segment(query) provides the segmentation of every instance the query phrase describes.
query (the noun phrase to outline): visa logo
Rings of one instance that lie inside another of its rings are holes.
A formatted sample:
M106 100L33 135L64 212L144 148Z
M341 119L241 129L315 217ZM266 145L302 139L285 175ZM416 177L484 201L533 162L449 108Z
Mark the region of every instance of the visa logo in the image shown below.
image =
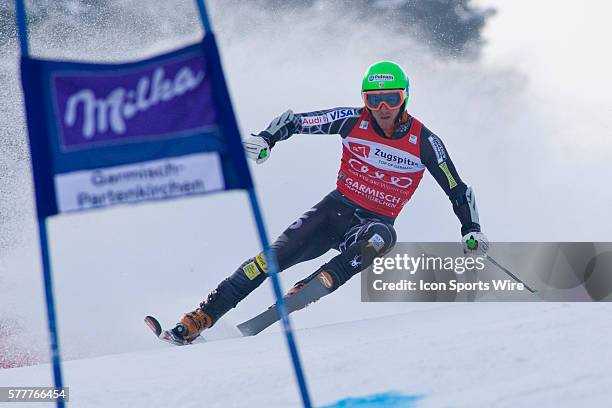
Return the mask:
M353 116L357 116L356 111L355 109L339 109L334 111L330 112L327 113L328 118L332 121L333 121L347 117Z

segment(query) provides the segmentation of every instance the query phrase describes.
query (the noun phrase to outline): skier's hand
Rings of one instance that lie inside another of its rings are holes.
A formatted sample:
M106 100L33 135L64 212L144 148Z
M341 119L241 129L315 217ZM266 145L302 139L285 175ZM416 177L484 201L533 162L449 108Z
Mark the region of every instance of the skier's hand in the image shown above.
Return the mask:
M277 117L270 123L268 127L257 135L252 135L244 140L243 144L249 158L253 160L258 164L263 163L270 155L271 149L277 141L285 139L290 136L298 125L300 119L289 109Z
M243 145L249 159L254 160L258 164L260 164L267 160L269 156L271 151L268 143L263 137L255 135L251 135L243 141Z
M489 242L485 234L481 232L471 232L463 236L462 241L464 254L469 255L485 255L489 247Z

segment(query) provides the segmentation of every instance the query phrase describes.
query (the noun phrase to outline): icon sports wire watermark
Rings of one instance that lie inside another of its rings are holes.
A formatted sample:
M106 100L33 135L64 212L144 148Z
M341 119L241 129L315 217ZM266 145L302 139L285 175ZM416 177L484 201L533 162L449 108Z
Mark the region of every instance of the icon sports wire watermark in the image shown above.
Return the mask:
M374 259L373 264L361 273L362 301L369 302L444 301L612 301L612 243L558 243L492 243L486 255L482 254L471 256L464 255L460 243L398 243L391 252Z

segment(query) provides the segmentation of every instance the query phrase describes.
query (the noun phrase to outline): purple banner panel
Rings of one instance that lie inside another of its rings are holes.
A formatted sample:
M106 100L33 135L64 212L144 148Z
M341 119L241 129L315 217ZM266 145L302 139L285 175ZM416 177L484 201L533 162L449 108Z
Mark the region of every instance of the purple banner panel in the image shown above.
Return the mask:
M206 71L206 59L200 53L175 57L171 59L147 63L136 67L77 72L56 73L51 80L61 147L65 150L85 148L107 144L128 143L151 138L159 139L192 134L215 126L215 116L210 79Z

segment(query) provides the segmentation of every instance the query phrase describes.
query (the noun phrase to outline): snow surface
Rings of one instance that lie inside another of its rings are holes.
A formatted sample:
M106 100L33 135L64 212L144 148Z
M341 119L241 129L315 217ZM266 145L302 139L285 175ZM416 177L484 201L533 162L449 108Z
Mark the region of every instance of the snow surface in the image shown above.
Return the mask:
M361 396L393 390L406 395L423 396L417 407L547 407L606 406L612 397L609 347L612 334L607 304L433 304L421 311L298 330L297 338L315 406L327 405L349 396ZM266 332L254 337L230 339L180 347L163 344L160 349L69 361L64 366L72 406L93 408L114 407L297 407L300 403L283 338L280 333ZM0 385L50 384L50 369L48 364L0 371ZM109 337L121 337L119 333L109 333Z

